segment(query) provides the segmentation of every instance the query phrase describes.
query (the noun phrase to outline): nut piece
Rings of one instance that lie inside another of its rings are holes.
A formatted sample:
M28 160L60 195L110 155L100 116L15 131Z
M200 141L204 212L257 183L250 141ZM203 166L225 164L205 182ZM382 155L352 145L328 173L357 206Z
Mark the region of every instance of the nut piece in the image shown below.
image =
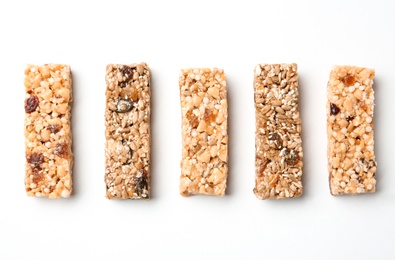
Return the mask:
M25 186L26 192L30 196L56 198L63 197L69 197L72 192L72 179L73 157L71 146L72 146L71 123L72 81L70 68L68 65L54 64L49 64L41 66L28 65L25 71L25 78L24 82L26 94L25 105L25 148L26 152L25 175Z
M106 90L105 133L106 138L105 149L105 173L106 197L110 199L141 199L146 200L150 198L150 72L147 64L141 62L140 64L122 65L111 64L107 66L106 73L106 82L107 86Z
M256 66L254 85L256 117L256 171L254 192L258 199L269 199L274 198L278 199L298 197L302 194L302 184L301 180L303 161L302 163L303 156L301 134L301 122L298 104L298 77L296 64L261 64Z
M375 192L376 181L375 178L377 164L375 159L374 150L374 130L373 118L374 100L373 79L375 74L374 70L360 67L348 66L336 66L331 72L327 90L328 97L327 108L328 153L328 165L330 189L332 195L368 193ZM337 107L337 112L333 114L333 107Z
M225 75L223 70L219 69L205 69L182 69L179 81L181 106L182 112L182 153L180 187L180 194L184 196L188 196L196 194L202 194L219 196L223 196L225 193L228 169L227 162L228 155L227 116L227 91Z

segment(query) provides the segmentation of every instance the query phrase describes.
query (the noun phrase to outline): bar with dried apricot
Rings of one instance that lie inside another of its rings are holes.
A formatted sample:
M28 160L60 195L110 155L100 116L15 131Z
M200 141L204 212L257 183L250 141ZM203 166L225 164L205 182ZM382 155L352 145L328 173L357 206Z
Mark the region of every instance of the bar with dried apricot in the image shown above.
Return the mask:
M328 99L327 104L328 164L330 191L332 195L370 193L375 191L376 182L375 178L376 170L376 163L374 151L374 125L373 120L374 100L373 79L375 75L375 70L366 68L351 66L335 66L331 72L327 88Z
M227 106L227 90L225 74L222 69L195 68L182 70L179 78L180 98L182 117L182 154L180 184L180 194L183 196L190 196L196 194L202 194L220 196L225 194L228 171L228 143L227 120L228 115Z

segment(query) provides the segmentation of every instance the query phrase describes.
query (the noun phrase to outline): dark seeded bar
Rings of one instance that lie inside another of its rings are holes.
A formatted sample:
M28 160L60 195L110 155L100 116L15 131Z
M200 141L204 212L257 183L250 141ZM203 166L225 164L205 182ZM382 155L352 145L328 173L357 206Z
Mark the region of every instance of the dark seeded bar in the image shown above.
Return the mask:
M72 192L72 169L73 165L72 142L72 138L70 126L71 114L72 90L72 83L70 67L68 65L54 64L49 64L41 66L28 65L25 71L25 78L24 82L26 94L24 107L25 109L25 115L24 126L26 159L25 168L25 187L26 191L29 196L54 198L65 197L69 197Z
M256 169L254 194L260 199L269 199L274 198L278 199L298 197L302 194L302 184L301 180L303 161L302 163L303 156L301 134L301 120L299 112L298 101L299 92L297 68L297 64L262 64L256 66L254 81L254 85L256 116Z
M376 182L375 177L377 164L375 159L374 150L374 128L373 119L374 99L373 80L375 73L373 69L351 66L336 66L331 72L328 84L327 121L328 143L328 165L331 195L370 193L375 191Z
M105 149L105 173L106 197L110 199L150 199L150 83L150 72L148 66L144 62L139 64L123 65L111 64L107 66L106 73L106 81L107 87L106 91L105 134L106 138Z

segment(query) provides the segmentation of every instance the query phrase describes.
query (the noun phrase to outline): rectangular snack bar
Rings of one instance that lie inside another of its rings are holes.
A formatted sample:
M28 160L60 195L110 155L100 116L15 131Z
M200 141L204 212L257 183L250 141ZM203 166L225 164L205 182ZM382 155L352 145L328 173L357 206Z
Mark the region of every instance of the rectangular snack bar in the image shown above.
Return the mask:
M151 97L150 90L150 73L148 65L144 63L139 64L123 65L110 64L106 67L106 100L105 123L105 173L106 195L107 199L141 199L146 200L150 198L150 101Z
M254 86L256 117L256 136L255 185L254 192L257 198L262 199L268 199L275 198L277 199L299 197L302 193L302 184L301 180L303 161L302 163L303 156L301 134L301 120L299 112L298 100L299 92L297 68L297 64L261 64L256 66L254 76Z
M182 69L179 81L181 106L182 112L182 153L180 187L180 194L183 196L188 196L196 194L201 194L221 196L225 194L228 170L227 159L228 161L227 104L227 89L224 71L220 69L196 69Z
M26 161L25 166L25 186L26 192L30 196L56 198L63 197L69 197L72 192L72 169L73 165L72 138L70 125L71 121L72 84L71 71L69 65L53 64L49 64L41 66L28 65L25 71L25 76L24 83L26 94L24 106L25 110L24 130L25 140Z
M375 74L375 70L360 67L348 66L337 66L331 71L327 91L328 96L327 109L328 156L328 163L330 190L332 195L367 193L374 193L376 183L375 176L377 164L375 160L374 150L373 117L374 102L373 79Z

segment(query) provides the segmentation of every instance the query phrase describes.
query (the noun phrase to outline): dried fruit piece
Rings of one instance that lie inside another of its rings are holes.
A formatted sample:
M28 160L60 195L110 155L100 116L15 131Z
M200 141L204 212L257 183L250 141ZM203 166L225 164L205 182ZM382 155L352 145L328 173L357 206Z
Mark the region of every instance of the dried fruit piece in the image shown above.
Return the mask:
M340 108L339 107L332 103L330 103L330 115L336 115L340 112Z
M44 161L44 157L42 153L34 153L27 155L27 157L26 158L28 163L31 164L32 168L37 169L41 169L41 166Z
M296 165L299 161L300 160L298 155L296 151L292 149L285 149L283 153L284 161L289 165Z
M54 154L62 158L67 158L68 156L68 145L65 143L58 143L55 148L54 150Z
M216 118L216 116L211 109L205 109L204 116L205 117L203 117L206 122L208 123L215 122Z
M188 119L190 124L192 128L197 128L199 124L199 120L197 116L193 114L192 110L189 110L186 114L186 118Z
M25 101L25 112L27 113L31 113L35 111L39 105L39 100L37 96L36 95L32 95L27 99Z
M52 133L56 134L57 133L61 130L61 126L56 124L54 125L48 125L47 129Z
M146 179L146 175L144 173L141 177L137 177L135 183L134 188L134 192L138 195L136 196L142 197L146 197L148 196L145 191L148 191L148 183ZM143 171L142 169L141 171Z
M133 103L132 102L127 100L121 100L123 99L119 100L117 104L117 108L116 112L119 113L126 113L131 111L133 107Z
M36 171L38 170L33 170L33 174L32 172L33 175L32 182L36 184L37 184L42 180L43 176L42 172Z
M347 122L348 122L352 121L355 117L356 116L347 116L346 118Z
M130 67L126 65L123 65L123 66L119 68L119 72L120 71L122 75L126 77L126 81L128 81L132 79L133 77L133 68Z
M278 133L270 133L268 137L268 140L272 142L269 142L269 146L271 144L273 144L275 149L280 150L283 148L283 141L281 137Z
M343 79L344 84L347 86L353 86L355 84L356 80L354 76L352 75L346 75Z
M139 98L139 94L137 90L134 88L131 90L131 95L130 93L131 99L135 102L137 102Z

